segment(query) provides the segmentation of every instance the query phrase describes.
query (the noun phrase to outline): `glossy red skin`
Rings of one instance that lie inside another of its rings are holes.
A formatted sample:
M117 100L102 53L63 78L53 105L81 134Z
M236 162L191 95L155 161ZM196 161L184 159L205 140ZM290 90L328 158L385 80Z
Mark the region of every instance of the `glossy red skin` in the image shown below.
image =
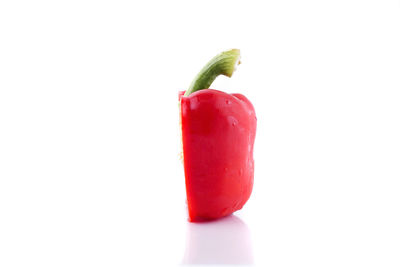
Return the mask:
M256 131L256 117L254 107L246 97L240 94L228 94L221 91L210 89L204 89L193 93L187 97L183 97L183 91L180 95L182 132L184 166L189 217L189 221L199 221L215 219L226 216L242 208L249 198L252 191L254 176L253 148Z

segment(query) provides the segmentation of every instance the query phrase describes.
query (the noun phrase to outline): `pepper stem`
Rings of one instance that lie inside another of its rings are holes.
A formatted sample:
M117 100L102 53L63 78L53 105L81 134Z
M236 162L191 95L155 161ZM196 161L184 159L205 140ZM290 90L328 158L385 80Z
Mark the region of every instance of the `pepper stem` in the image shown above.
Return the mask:
M208 89L214 80L221 74L226 76L231 77L233 73L236 68L236 66L240 64L240 49L233 49L231 50L225 51L216 56L208 62L198 74L192 82L189 88L185 92L184 96L187 96L196 91L203 89Z

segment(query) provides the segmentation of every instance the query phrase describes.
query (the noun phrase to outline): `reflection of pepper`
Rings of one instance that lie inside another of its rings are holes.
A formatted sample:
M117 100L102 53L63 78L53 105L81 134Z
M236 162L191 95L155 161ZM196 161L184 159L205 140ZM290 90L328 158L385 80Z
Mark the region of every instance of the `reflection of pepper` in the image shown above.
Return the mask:
M254 171L253 150L256 128L256 118L254 108L248 99L240 94L229 94L211 89L206 89L220 73L230 77L235 67L239 62L239 50L235 49L222 53L209 62L196 78L185 94L181 93L180 98L184 167L185 171L187 199L190 221L196 221L214 219L228 215L242 208L250 196L252 190Z

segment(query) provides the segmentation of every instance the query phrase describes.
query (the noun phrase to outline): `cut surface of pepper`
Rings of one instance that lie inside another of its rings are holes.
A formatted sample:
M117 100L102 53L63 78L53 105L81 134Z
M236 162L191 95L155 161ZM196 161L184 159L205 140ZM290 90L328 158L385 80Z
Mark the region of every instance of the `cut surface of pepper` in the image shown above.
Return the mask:
M249 198L253 189L254 171L253 148L256 132L256 116L254 108L250 101L241 94L230 94L217 90L205 88L199 88L205 85L209 86L216 77L221 74L231 76L235 67L239 62L240 55L239 50L235 49L223 53L213 59L203 68L190 87L191 92L180 92L179 96L180 104L184 168L189 220L193 222L215 219L226 216L242 208Z

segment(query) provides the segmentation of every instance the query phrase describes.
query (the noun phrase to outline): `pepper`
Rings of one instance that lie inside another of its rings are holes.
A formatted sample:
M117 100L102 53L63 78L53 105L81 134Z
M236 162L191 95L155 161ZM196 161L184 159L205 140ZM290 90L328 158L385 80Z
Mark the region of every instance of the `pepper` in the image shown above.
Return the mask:
M189 221L193 222L220 218L228 215L242 208L249 198L253 187L254 171L253 148L256 131L256 117L254 107L248 99L241 94L229 94L218 90L208 89L217 76L221 74L230 77L238 64L240 64L240 50L234 49L222 53L213 58L200 72L194 80L188 90L179 93L182 135L183 155Z

